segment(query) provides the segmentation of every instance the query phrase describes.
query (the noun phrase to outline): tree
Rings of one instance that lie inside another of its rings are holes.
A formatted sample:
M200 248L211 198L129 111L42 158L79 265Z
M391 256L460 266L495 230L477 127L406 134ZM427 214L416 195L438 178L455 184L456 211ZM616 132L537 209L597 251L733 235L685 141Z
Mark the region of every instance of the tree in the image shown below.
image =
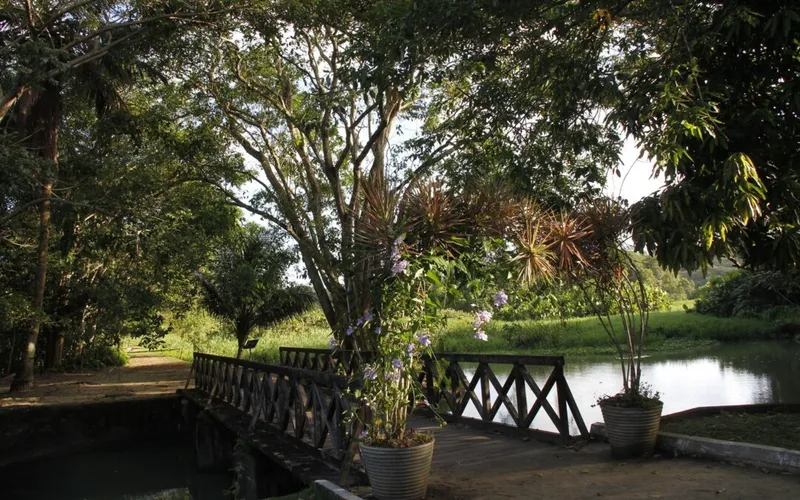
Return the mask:
M179 66L201 68L188 80L192 89L203 89L194 96L208 107L199 118L225 129L249 157L251 168L243 172L259 191L251 198L241 195L225 183L213 183L236 205L274 224L296 241L305 269L329 324L342 340L347 326L372 305L371 278L376 260L359 245L358 235L363 233L367 197L381 196L385 203L405 197L419 179L440 174L442 163L451 159L451 171L462 171L468 156L453 157L454 153L483 138L475 133L487 123L479 112L469 116L464 125L448 116L447 93L453 87L472 85L472 72L486 52L504 45L507 31L534 32L531 41L552 37L547 33L574 9L559 11L560 1L545 1L494 10L495 2L373 2L314 2L300 0L274 3L259 2L211 31L196 34L195 43L203 46L198 56ZM586 174L591 185L597 180L596 169L576 152L582 146L575 133L561 164L553 164L553 169L573 169L543 190L553 192ZM389 139L403 120L422 120L421 139L392 144ZM543 125L543 130L562 130L587 109L582 102L566 107L556 126ZM503 152L497 159L485 162L490 170L510 157L531 155L514 146L515 137L502 143ZM518 116L524 122L547 105L547 81L541 80L536 86L541 92L534 112L524 109ZM539 159L545 158L547 135L534 136ZM380 234L386 252L398 235ZM503 115L503 126L513 127L514 112ZM514 61L498 66L498 82ZM471 63L450 69L462 57ZM513 107L521 102L510 97L506 102ZM535 171L536 159L525 164ZM465 97L456 106L471 105ZM482 102L490 110L490 97ZM449 126L436 125L445 119Z
M199 171L212 170L220 173L235 169L239 159L228 154L228 143L211 131L178 116L181 101L170 87L142 81L138 90L122 89L125 105L99 116L81 95L67 99L60 143L60 173L53 201L48 258L49 272L43 302L42 333L37 340L36 362L44 361L46 367L59 368L62 360L84 359L85 349L117 344L121 335L141 335L151 327L160 310L169 309L180 313L197 293L198 286L192 276L196 269L207 263L217 246L225 245L236 224L238 210L225 204L218 192L196 180ZM35 194L25 182L27 150L0 143L0 154L12 159L3 173L3 198L0 282L12 301L8 310L20 315L11 319L8 341L0 343L0 349L11 361L18 360L20 327L30 324L31 312L17 297L29 295L36 267L30 264L30 254L37 241L34 212L24 208Z
M641 201L635 207L634 239L637 249L646 249L670 269L704 270L718 258L731 258L744 268L796 268L800 255L800 233L798 200L800 167L797 145L800 141L800 45L800 10L795 3L779 1L679 2L656 0L630 3L609 15L616 27L617 56L611 66L618 80L617 96L611 102L611 121L633 136L666 179L666 190Z
M134 48L134 42L142 43L141 36L154 26L165 27L162 23L199 20L201 14L213 14L215 9L204 9L202 2L175 10L161 2L136 1L122 2L99 0L76 1L65 5L61 2L49 1L35 3L27 1L10 1L0 11L0 67L0 121L9 116L14 123L20 142L39 160L33 164L32 177L36 180L38 196L15 209L20 210L36 206L39 213L39 232L37 246L37 265L33 290L33 318L25 347L26 354L11 390L24 390L32 387L34 358L44 312L53 192L58 175L59 132L63 121L63 107L69 93L84 93L96 103L99 113L119 104L119 96L111 84L116 77L118 83L131 75L129 66L108 64L115 54L144 55L151 47L144 44ZM140 72L147 68L140 57L137 67ZM116 73L108 72L109 67L116 69ZM112 77L103 80L97 76Z
M275 231L250 223L243 227L237 241L231 246L220 250L208 273L200 273L200 281L205 293L205 302L210 312L230 322L236 335L238 348L236 357L240 359L245 344L252 330L257 327L267 327L295 314L305 311L315 304L315 295L308 287L295 285L288 287L285 277L286 272L295 259L295 253L283 246L283 238Z

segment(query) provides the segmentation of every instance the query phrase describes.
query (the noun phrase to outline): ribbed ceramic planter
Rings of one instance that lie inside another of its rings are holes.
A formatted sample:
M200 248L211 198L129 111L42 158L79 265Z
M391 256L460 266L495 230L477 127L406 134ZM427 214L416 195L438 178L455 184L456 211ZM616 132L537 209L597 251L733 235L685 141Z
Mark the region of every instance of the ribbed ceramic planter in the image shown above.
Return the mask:
M408 448L385 448L360 445L361 458L365 466L373 494L378 500L416 500L425 498L434 446L434 440L428 443Z
M652 453L654 449L658 433L663 404L659 402L657 406L650 408L632 408L620 407L601 403L600 406L605 424L612 453L617 458L631 457L648 455Z

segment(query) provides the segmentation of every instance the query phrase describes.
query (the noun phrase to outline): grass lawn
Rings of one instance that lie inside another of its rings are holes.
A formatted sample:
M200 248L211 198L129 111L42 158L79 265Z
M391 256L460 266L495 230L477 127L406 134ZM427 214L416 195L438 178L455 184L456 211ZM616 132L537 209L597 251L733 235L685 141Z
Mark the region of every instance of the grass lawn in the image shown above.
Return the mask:
M447 330L439 339L439 349L444 351L547 354L579 355L584 354L615 354L613 346L598 320L593 317L574 318L563 320L517 321L510 322L498 321L491 323L487 329L488 342L474 341L471 325L472 317L465 313L450 311ZM722 318L689 313L681 309L651 313L645 351L653 352L673 351L710 345L722 341L741 341L766 340L776 337L776 326L767 321L754 319ZM622 326L617 316L614 325L618 332Z
M448 324L437 340L436 350L447 352L580 355L615 354L614 348L598 320L593 317L576 318L564 320L515 321L494 321L487 328L488 342L475 341L471 325L473 318L468 312L447 311ZM713 345L718 342L768 340L776 337L776 325L765 320L715 317L686 312L680 303L668 311L651 313L650 330L645 350L649 352L667 352ZM327 348L330 330L320 310L314 310L255 333L261 339L252 354L252 359L267 362L275 362L279 360L278 347L285 346ZM167 335L164 354L189 360L194 350L229 356L236 354L236 342L218 321L206 315L173 321L173 332Z
M731 441L752 443L791 449L800 450L800 413L761 413L757 414L741 413L722 413L718 415L698 418L689 418L663 424L661 430L663 431Z

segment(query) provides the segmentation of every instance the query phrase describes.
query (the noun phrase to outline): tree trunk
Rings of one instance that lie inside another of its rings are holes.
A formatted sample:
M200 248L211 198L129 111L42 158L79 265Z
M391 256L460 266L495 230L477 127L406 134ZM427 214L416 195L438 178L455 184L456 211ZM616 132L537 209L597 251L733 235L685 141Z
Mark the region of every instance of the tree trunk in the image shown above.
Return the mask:
M34 290L34 316L24 349L22 364L13 381L11 387L12 392L29 390L33 388L36 346L42 322L44 297L46 281L47 262L49 239L49 223L51 212L51 208L49 199L52 194L52 181L42 183L42 197L46 199L40 205L40 223L38 250L37 249L38 259Z
M34 315L30 331L25 344L22 363L11 385L11 392L28 390L33 387L36 346L44 313L44 300L47 272L47 263L50 231L51 201L53 185L57 169L58 153L58 134L61 109L60 87L56 84L48 83L35 100L22 99L25 103L20 111L20 116L26 120L21 126L31 150L41 158L42 163L39 168L39 175L41 182L41 202L39 208L39 237L37 253L37 265L34 289ZM32 107L27 106L32 100Z
M236 359L241 359L243 352L243 346L240 341L240 344L239 342L237 352L236 356Z
M49 337L47 357L45 364L45 369L59 370L62 366L64 342L65 342L65 337L63 328L60 328L53 330Z

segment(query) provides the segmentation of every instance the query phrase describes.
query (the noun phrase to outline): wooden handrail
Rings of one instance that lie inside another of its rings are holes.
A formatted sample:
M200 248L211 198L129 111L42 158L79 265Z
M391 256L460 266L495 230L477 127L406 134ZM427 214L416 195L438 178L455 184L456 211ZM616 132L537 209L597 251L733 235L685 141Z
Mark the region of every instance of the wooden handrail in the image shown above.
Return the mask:
M345 414L352 405L346 390L359 386L359 380L325 372L313 371L278 365L270 365L251 361L201 353L194 353L192 369L196 388L208 394L209 404L215 397L250 415L250 429L257 425L267 425L279 432L313 447L336 460L344 460L352 438L352 432L345 420Z
M540 439L552 441L567 441L571 439L569 428L569 415L571 414L581 436L588 439L589 434L564 375L564 356L559 356L438 353L423 360L424 369L419 378L425 390L426 403L447 420L505 431L511 428L524 431ZM371 359L371 353L356 354L351 351L305 348L280 347L280 359L284 365L295 368L353 375L359 372L359 359ZM557 433L532 428L533 421L540 411L544 411L557 430ZM540 386L527 369L535 366L553 367L550 374ZM515 425L494 421L501 407L505 407ZM509 376L501 382L492 365L510 365ZM460 363L478 364L471 378L467 376ZM463 415L470 403L476 408L478 418ZM547 397L555 388L557 407L550 404ZM533 393L534 401L528 402L528 390ZM443 377L438 376L443 367Z

